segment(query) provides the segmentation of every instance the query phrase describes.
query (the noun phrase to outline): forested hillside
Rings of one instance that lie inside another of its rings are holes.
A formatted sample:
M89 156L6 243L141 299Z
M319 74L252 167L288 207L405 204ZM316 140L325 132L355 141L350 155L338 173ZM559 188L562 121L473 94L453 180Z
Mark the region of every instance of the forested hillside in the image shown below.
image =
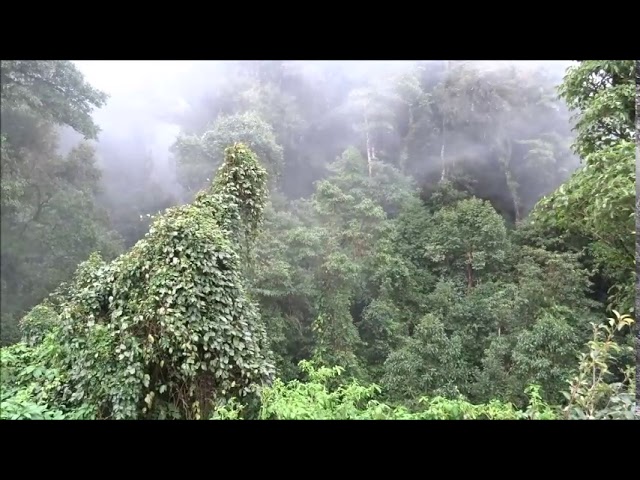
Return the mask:
M161 153L149 149L150 125L136 125L127 137L110 130L125 114L99 126L95 115L111 102L127 103L91 86L76 64L66 61L1 61L1 282L0 419L632 419L636 399L635 304L636 281L635 200L636 83L640 70L636 61L586 60L572 63L566 71L495 62L204 62L183 75L200 86L181 89L182 110L154 101L153 110L180 128L178 136L162 139L171 148ZM158 155L172 159L159 169Z

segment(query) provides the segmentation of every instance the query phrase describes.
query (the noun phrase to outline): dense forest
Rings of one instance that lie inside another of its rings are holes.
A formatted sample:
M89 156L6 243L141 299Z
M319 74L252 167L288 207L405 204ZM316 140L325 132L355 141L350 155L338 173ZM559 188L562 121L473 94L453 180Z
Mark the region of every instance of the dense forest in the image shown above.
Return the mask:
M1 280L0 419L633 419L636 400L635 295L636 283L635 160L640 67L637 61L586 60L567 63L563 71L511 62L420 61L412 62L339 62L265 61L203 62L184 74L200 88L182 88L183 109L152 101L154 109L176 126L177 134L165 133L166 153L148 149L149 125L142 120L120 137L96 118L109 102L127 103L92 86L74 61L1 61ZM128 126L125 112L112 121Z

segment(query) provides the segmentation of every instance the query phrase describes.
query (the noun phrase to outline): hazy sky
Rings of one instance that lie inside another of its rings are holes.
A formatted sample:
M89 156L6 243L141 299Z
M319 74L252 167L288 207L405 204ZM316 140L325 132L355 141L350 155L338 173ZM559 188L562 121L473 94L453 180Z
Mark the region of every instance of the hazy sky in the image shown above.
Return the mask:
M128 92L147 87L151 79L165 81L173 77L177 77L189 70L197 62L189 61L165 61L102 60L98 61L78 61L74 62L92 85L113 95L122 92Z
M190 108L181 95L197 98L197 93L211 92L220 63L215 61L194 61L108 60L74 61L91 85L107 93L110 97L105 107L93 113L94 119L102 130L101 139L114 144L125 143L136 138L143 138L148 151L153 157L157 174L164 178L170 177L169 149L181 129L167 118ZM516 63L521 67L537 67L543 65L560 75L569 63L568 61L485 61L482 67L503 67L507 63ZM397 67L411 63L406 61L345 61L340 62L355 70L369 69L374 65L379 69L386 66ZM313 66L308 64L309 74L313 75Z
M204 61L201 61L114 60L101 61L74 61L92 85L114 96L121 93L129 93L139 90L147 90L155 85L170 86L176 82L191 69ZM521 65L535 67L543 64L565 66L569 61L526 60L528 61L514 61ZM501 61L486 61L486 65L493 64L497 65L505 63Z
M167 116L176 113L182 112L190 107L182 96L190 93L210 91L220 62L213 61L198 61L116 60L74 61L92 86L108 93L110 97L106 106L94 113L95 121L105 130L125 132L133 125L138 125L142 122L160 124L164 136L168 125ZM507 61L483 61L483 67L503 66L507 63L516 63L521 67L537 67L543 65L561 76L570 61ZM366 64L391 64L396 65L411 63L406 61L385 61L381 62L367 61L344 61L356 67L369 68Z
M100 111L95 112L95 120L106 129L115 117L119 126L128 121L139 122L145 117L165 123L165 115L182 111L189 106L181 97L181 92L209 91L213 73L211 66L219 63L215 61L198 61L116 60L74 61L91 85L111 95L107 105ZM516 63L521 67L536 67L544 65L551 70L561 74L570 61L529 61L482 61L484 67L502 66L506 63ZM349 61L365 68L365 64L380 63L372 61ZM388 64L411 63L406 61L383 61ZM197 69L204 63L208 64L206 69ZM132 112L131 116L124 112Z

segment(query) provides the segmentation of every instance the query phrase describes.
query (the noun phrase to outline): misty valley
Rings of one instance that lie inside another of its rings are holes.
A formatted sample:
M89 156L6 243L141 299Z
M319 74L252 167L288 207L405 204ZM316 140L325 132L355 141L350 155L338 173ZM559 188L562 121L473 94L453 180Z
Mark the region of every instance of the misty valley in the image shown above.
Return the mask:
M636 366L640 340L635 329L637 227L635 179L639 62L618 60L549 61L209 61L191 62L3 60L1 66L0 420L140 419L417 420L495 419L499 420L636 419Z

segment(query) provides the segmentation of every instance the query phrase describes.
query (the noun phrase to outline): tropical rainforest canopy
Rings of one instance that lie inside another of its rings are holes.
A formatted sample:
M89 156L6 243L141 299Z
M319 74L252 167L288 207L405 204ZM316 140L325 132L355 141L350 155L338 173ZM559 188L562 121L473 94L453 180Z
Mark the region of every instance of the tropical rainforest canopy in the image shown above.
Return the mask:
M78 65L69 61L11 61L1 63L1 419L633 419L635 399L635 207L636 61L574 61L560 77L546 69L478 62L311 62L283 61L203 62L194 75L206 86L182 92L186 108L163 112L180 131L169 139L171 163L160 174L154 154L145 148L144 124L127 139L102 133L95 115L114 99L89 84Z

